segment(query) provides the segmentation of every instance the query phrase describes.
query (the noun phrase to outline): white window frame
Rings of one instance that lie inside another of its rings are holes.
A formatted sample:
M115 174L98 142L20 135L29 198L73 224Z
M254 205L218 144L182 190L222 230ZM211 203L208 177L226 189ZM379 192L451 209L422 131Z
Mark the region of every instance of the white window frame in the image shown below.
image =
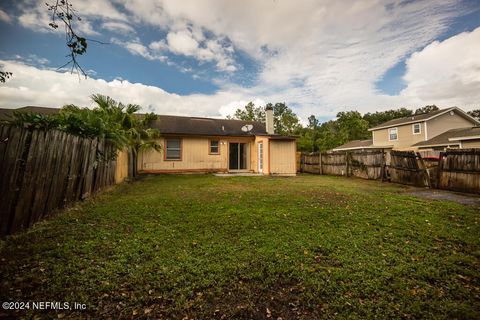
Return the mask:
M394 127L396 128L389 128L388 131L388 135L389 141L398 141L398 127ZM396 138L397 139L391 139L392 130L395 130Z
M414 135L418 135L422 133L421 130L421 123L416 123L412 124L412 132ZM419 131L417 132L415 132L415 126L418 125Z

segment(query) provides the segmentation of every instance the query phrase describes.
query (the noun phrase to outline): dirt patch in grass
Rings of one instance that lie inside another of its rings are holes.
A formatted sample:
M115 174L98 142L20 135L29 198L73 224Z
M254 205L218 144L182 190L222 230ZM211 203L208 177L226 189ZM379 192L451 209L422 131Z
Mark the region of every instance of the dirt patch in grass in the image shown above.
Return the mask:
M444 200L451 201L465 205L480 206L480 195L469 194L465 193L461 193L443 190L433 189L425 189L415 188L414 190L410 190L405 193L408 194L419 197L427 199L436 200Z

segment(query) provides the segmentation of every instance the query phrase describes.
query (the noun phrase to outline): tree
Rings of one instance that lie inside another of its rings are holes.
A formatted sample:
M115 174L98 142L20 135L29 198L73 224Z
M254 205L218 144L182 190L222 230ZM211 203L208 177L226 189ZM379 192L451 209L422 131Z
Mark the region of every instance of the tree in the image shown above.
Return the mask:
M405 108L400 108L398 109L393 109L385 111L378 111L374 113L367 113L363 115L363 119L368 122L370 128L374 127L382 123L398 118L408 117L413 115L413 111Z
M468 111L467 114L468 114L474 118L480 121L480 109L476 109L474 110Z
M301 128L298 117L296 115L285 103L277 103L273 106L272 103L269 103L265 106L272 106L274 110L274 128L276 133L284 135L293 134L300 128ZM255 106L253 102L249 102L243 109L239 108L235 111L234 115L226 118L233 119L237 119L247 121L254 121L265 122L265 109L260 106Z
M435 105L428 105L417 109L416 110L414 114L415 115L426 114L432 112L437 111L440 109Z
M263 107L259 106L257 108L253 102L249 102L243 109L239 108L235 111L235 113L232 118L231 116L227 117L227 118L236 119L247 121L254 121L265 122L265 112Z
M283 135L293 135L301 126L298 118L296 114L284 103L276 103L273 107L274 113L274 125L275 133ZM272 106L269 102L266 106Z
M68 58L69 56L69 61L60 68L64 67L71 64L73 73L74 69L78 74L82 74L86 79L87 75L78 62L77 57L79 55L83 55L87 50L88 43L86 38L79 35L74 27L74 21L81 21L81 18L78 16L76 11L68 0L58 0L53 4L45 3L48 9L51 13L51 21L49 25L52 29L56 30L59 28L58 21L65 26L66 45L69 50Z
M7 80L8 79L12 76L12 72L0 71L0 83L5 83Z
M337 120L339 131L340 136L342 141L342 144L352 140L366 139L371 136L368 130L368 121L364 120L361 114L357 111L350 111L346 112L339 112L337 115Z
M326 151L345 143L340 134L339 133L340 129L337 120L331 120L321 124L319 128L317 143L320 152Z
M315 152L318 151L317 138L318 140L318 128L319 122L317 118L313 115L311 115L308 119L308 123L307 128L308 132L306 134L310 136L311 144L311 152Z
M133 155L134 175L136 174L136 164L139 150L152 149L160 152L161 147L156 140L161 136L158 130L150 128L149 124L157 119L156 115L152 113L147 114L141 117L135 113L140 110L140 106L132 104L127 104L119 103L107 96L97 94L92 96L92 100L96 103L96 107L92 109L83 108L73 105L66 105L56 114L48 115L20 112L14 112L13 119L5 122L11 125L35 129L41 129L46 130L55 129L63 131L73 135L91 139L95 138L102 139L115 146L115 153L110 155L101 155L102 158L109 159L116 156L116 151L128 148L132 151Z

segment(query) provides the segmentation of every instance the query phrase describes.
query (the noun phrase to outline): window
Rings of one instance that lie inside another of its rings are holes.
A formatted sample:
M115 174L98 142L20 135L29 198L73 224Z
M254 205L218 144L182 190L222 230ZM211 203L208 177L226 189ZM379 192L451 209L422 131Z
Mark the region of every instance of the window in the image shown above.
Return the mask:
M219 154L219 141L217 140L211 140L209 146L209 154Z
M389 130L389 141L399 140L398 139L398 132L397 128L392 128L390 129Z
M420 134L421 132L421 127L420 123L416 123L412 125L413 133L414 134Z
M165 160L181 160L181 139L166 139L165 158Z

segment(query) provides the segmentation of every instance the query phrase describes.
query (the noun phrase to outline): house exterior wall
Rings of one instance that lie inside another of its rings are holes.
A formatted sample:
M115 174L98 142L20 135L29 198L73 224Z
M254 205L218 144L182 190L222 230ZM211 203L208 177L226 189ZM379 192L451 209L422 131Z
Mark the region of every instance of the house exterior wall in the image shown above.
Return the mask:
M262 173L264 174L268 174L270 173L269 162L269 155L268 151L269 145L269 141L268 137L256 136L252 149L252 160L251 160L253 172L255 173L259 173L258 168L258 145L259 143L263 143L263 168Z
M450 115L450 112L437 117L427 122L427 140L432 138L451 129L462 128L469 127L475 125L471 121L466 119L458 114L457 112L453 112L453 115Z
M252 168L251 159L252 151L251 149L254 141L254 137L209 137L173 136L170 138L180 138L182 142L181 153L181 160L166 160L164 156L165 148L165 140L169 137L161 138L159 142L163 149L159 152L152 150L147 150L139 154L138 170L145 172L156 172L160 173L177 172L224 172L228 171L228 166L229 142L235 142L248 143L250 148L248 151L247 158L250 154L250 161L247 160L247 169ZM220 154L209 154L209 140L218 140L219 144Z
M292 141L270 140L269 152L270 160L270 174L277 175L296 175L296 141Z
M465 140L461 142L462 149L463 148L480 148L480 139L476 140Z
M413 124L400 125L396 127L397 129L397 141L389 141L389 131L391 128L382 129L373 131L374 138L373 142L374 146L383 146L392 145L394 149L409 149L411 145L412 145L421 141L425 141L425 122L419 122L421 130L419 134L413 134Z
M115 181L116 183L120 183L124 181L128 176L128 158L129 158L127 149L123 149L123 150L118 151L116 161L115 177Z
M247 171L258 173L258 144L263 142L263 174L288 175L296 175L296 141L284 141L270 140L268 136L244 137L213 137L171 136L171 138L179 138L182 140L181 155L181 160L166 160L164 155L165 147L165 141L168 137L160 139L159 143L162 147L161 151L148 150L144 151L139 154L138 167L139 172L162 173L205 172L229 172L229 143L234 142L247 143ZM209 154L209 140L219 140L220 154L218 155Z

